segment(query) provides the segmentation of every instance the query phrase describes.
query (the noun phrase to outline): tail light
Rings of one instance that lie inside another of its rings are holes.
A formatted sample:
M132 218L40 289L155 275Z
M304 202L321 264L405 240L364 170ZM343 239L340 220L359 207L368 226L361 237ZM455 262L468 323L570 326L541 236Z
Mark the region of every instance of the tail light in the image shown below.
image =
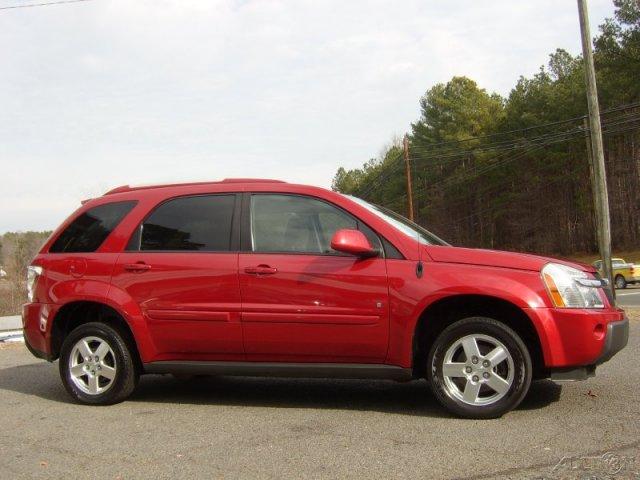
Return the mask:
M27 291L28 301L31 302L34 300L35 288L37 284L38 277L42 274L43 269L39 266L34 266L32 265L27 267Z

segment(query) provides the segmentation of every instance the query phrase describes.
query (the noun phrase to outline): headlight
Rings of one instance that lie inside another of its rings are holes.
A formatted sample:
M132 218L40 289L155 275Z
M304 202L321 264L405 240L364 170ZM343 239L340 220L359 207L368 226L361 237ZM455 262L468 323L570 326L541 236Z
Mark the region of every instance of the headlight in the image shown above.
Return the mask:
M33 302L36 283L38 278L42 273L42 267L38 266L27 266L27 293L29 302Z
M560 264L552 263L545 265L541 272L543 281L545 284L550 297L555 307L562 308L604 308L604 302L601 293L602 282L590 276L586 273L571 267Z

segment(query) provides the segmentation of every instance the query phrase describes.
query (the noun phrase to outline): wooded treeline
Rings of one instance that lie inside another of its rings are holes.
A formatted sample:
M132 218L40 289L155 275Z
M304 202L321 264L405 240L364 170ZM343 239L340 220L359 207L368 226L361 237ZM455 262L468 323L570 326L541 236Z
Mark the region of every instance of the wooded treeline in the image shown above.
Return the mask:
M6 273L6 278L0 278L0 316L7 315L15 315L20 313L21 305L27 301L26 294L26 283L27 267L52 232L30 232L10 232L0 235L0 265Z
M550 55L549 63L530 79L522 76L507 98L487 92L467 77L454 77L448 83L435 85L420 100L421 116L409 133L410 155L413 171L416 221L452 243L458 245L565 254L596 251L593 206L584 116L587 112L582 59L561 49ZM615 250L640 248L640 2L636 0L615 0L615 17L604 22L594 43L597 78L601 105L612 224L612 239ZM356 195L406 214L407 210L405 170L400 139L396 139L380 158L372 159L358 170L338 169L333 181L333 190Z

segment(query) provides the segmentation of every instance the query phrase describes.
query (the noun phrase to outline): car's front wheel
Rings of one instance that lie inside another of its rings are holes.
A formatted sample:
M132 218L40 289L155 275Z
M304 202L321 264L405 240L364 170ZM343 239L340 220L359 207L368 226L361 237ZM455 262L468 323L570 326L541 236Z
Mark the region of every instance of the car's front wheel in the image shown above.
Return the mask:
M506 325L493 319L482 317L470 317L456 322L449 326L436 338L428 356L427 377L434 394L441 404L456 415L469 418L496 418L513 409L523 400L529 388L532 377L532 363L528 350L517 333Z
M92 322L76 327L66 338L62 345L59 364L60 374L64 385L69 394L75 399L83 403L92 404L111 404L119 402L127 398L134 390L139 378L132 352L127 343L119 331L104 323Z

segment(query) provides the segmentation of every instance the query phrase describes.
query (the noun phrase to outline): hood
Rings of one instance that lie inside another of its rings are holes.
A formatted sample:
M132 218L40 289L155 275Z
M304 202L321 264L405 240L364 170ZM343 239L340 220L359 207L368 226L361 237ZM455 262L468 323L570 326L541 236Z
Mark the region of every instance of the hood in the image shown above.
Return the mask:
M540 271L544 265L550 262L558 263L572 267L587 272L596 272L593 266L577 262L529 254L492 250L466 248L447 246L431 246L425 247L430 257L436 262L440 262L487 266L525 270Z

